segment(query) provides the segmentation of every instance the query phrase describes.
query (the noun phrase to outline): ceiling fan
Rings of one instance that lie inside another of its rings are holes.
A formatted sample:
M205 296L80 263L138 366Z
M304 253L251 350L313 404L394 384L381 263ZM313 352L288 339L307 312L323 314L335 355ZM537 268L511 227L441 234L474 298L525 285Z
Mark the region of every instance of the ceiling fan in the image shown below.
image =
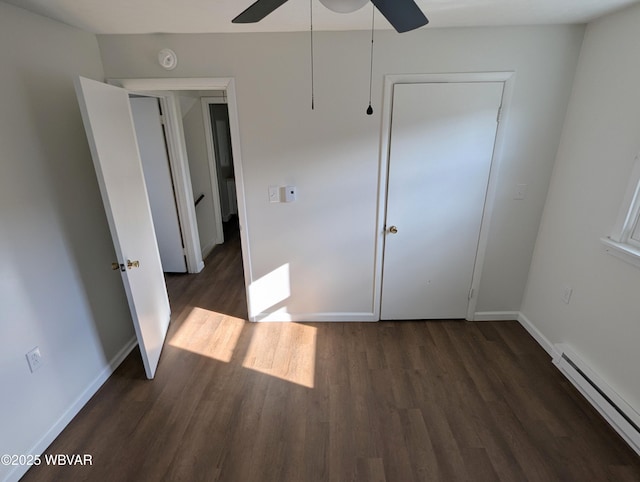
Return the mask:
M370 0L394 28L399 33L410 31L428 24L428 20L417 5L414 0ZM288 1L289 0L258 0L231 21L235 23L255 23L261 20ZM333 11L340 13L349 13L357 10L367 4L369 0L319 0L323 5Z

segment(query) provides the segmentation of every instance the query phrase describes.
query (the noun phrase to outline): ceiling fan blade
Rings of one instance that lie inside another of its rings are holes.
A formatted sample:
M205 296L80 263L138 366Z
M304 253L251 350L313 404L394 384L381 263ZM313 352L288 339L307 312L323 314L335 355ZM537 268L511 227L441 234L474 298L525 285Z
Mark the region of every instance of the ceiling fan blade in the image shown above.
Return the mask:
M235 18L232 21L232 23L257 23L289 0L258 0L250 6Z
M395 29L399 33L410 31L428 24L429 21L414 1L415 0L370 0Z

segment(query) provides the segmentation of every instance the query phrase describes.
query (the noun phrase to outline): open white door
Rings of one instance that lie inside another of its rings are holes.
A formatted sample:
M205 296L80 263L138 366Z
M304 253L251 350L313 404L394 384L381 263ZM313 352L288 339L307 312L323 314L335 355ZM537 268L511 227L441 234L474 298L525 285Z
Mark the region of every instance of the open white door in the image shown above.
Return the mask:
M118 261L147 377L154 378L170 319L170 310L142 167L128 95L124 89L80 77L75 82L77 96Z

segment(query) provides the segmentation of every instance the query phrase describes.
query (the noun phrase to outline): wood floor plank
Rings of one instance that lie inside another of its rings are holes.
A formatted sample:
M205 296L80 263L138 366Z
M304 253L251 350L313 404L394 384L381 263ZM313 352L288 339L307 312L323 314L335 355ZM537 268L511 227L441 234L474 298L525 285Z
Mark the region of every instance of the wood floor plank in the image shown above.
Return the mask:
M94 465L83 467L41 465L28 470L24 481L156 481L286 482L539 481L640 481L640 459L553 366L548 356L517 322L424 321L369 323L248 323L238 235L232 235L207 258L205 271L197 275L167 275L173 317L155 380L146 381L139 352L135 349L48 449L47 454L92 454Z
M413 468L415 480L426 480L433 481L438 480L439 469L436 452L428 429L421 410L417 408L401 411L401 418L406 445Z

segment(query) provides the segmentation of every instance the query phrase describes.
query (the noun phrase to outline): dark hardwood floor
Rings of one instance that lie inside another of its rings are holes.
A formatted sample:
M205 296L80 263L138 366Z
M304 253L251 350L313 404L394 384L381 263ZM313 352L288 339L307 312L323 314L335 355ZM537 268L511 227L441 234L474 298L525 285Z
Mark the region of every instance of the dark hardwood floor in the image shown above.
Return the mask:
M640 481L640 460L552 365L548 356L516 322L432 322L292 324L247 322L238 237L213 250L203 274L167 276L174 317L155 381L146 380L138 351L132 353L46 452L53 454L92 454L93 466L57 467L35 466L25 475L25 481L223 481L227 482L386 481Z

